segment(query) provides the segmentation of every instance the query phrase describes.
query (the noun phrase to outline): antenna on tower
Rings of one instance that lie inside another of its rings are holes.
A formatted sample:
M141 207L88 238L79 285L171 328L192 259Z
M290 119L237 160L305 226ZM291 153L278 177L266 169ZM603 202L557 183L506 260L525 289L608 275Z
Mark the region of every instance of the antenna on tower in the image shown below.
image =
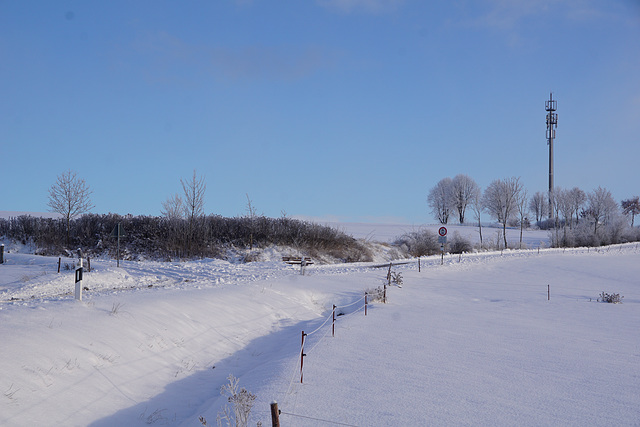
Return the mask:
M552 99L552 93L550 93L550 99L545 102L545 110L547 111L546 120L547 128L546 132L547 142L549 146L549 218L553 219L553 208L552 206L553 202L554 180L554 161L553 144L555 137L555 130L557 127L558 116L555 112L557 108L557 101Z

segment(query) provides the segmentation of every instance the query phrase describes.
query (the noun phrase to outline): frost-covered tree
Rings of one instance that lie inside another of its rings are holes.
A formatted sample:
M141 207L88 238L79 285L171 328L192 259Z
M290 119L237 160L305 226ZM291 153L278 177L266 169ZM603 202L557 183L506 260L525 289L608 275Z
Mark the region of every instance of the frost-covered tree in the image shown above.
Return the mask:
M453 195L453 187L451 178L446 177L439 181L430 191L427 198L427 201L431 211L441 224L447 224L452 210L455 209L455 205Z
M509 219L516 213L519 196L523 190L523 186L520 182L520 178L513 177L501 180L494 180L485 190L483 196L483 204L488 213L498 221L503 227L503 235L505 247L507 247L506 230L506 226Z
M597 235L599 224L606 224L617 213L618 207L610 192L604 188L599 187L591 192L587 195L587 208L585 212L585 216L591 218L594 222L594 235Z
M571 206L572 204L573 215L575 216L576 224L579 222L580 213L584 206L587 200L586 193L578 187L574 187L569 191L568 195Z
M558 207L559 213L561 213L564 220L564 227L569 226L569 228L572 228L572 221L574 209L573 204L571 198L571 191L557 188L555 196L558 201Z
M474 213L474 216L477 221L479 234L480 243L480 247L483 248L483 242L482 227L481 218L482 212L484 208L482 201L482 192L479 186L475 193L471 202L471 206Z
M62 215L66 224L66 244L69 245L70 235L70 221L77 216L90 211L94 206L91 201L90 196L92 192L84 179L79 178L76 172L71 170L67 170L57 177L56 182L49 188L49 199L48 204L50 212L55 212Z
M534 213L536 218L536 222L540 222L548 211L547 196L541 192L536 192L532 197L529 203L529 207L530 211Z
M634 216L640 214L640 197L638 196L633 197L633 198L621 201L621 205L623 214L627 215L631 215L631 227L634 227Z
M460 224L464 224L465 214L467 207L471 204L473 199L479 188L475 181L467 175L459 174L452 179L452 191L453 201L458 214L458 219Z
M549 193L549 204L550 202L549 211L551 216L554 220L554 226L558 231L560 220L560 215L563 198L563 190L559 187L555 187L552 192Z
M517 204L517 211L519 215L520 231L520 238L519 247L522 248L523 234L523 230L525 226L528 221L527 217L529 212L527 203L528 199L528 195L527 190L523 188L518 195Z

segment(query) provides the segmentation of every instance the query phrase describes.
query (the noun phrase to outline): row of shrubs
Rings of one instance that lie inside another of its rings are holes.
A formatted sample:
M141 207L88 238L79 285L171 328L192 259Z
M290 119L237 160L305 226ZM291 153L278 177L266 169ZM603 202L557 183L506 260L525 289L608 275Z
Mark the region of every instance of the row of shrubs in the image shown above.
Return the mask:
M429 230L424 230L407 233L397 238L393 243L401 251L408 254L413 257L434 255L441 252L441 246L438 240L437 234ZM473 247L470 241L464 238L459 233L454 232L452 237L447 240L447 253L459 254L472 251Z
M290 247L309 256L339 260L345 262L372 261L372 256L365 244L334 228L310 222L285 217L271 218L262 216L229 218L216 215L203 216L191 222L185 219L169 219L162 217L108 214L104 215L86 214L70 222L70 242L66 245L66 225L63 220L26 216L21 216L8 219L0 219L0 236L24 243L33 243L41 255L58 255L81 249L87 256L107 254L114 257L118 240L110 235L119 222L127 235L120 241L121 251L125 259L135 259L142 257L164 260L207 257L218 258L225 257L228 250L234 248L262 248L274 245Z
M607 224L603 224L596 228L594 224L586 221L571 225L559 224L556 228L549 230L552 246L557 247L596 247L600 246L640 241L640 228L636 227L630 227L625 218L622 217Z

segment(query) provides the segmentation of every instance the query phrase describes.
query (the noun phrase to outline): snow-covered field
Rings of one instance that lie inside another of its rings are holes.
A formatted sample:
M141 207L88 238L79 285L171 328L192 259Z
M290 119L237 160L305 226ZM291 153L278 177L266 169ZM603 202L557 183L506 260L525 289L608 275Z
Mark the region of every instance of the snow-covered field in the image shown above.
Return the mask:
M406 233L427 230L437 233L442 224L428 224L416 225L381 223L352 223L322 222L322 224L338 229L358 239L389 243ZM529 229L523 231L523 248L549 247L549 231ZM474 243L479 243L479 227L470 225L450 224L446 226L448 232L447 236L450 238L457 233L462 237ZM502 227L495 224L483 224L482 230L484 243L496 242L498 238L503 239L497 235L502 232ZM520 230L516 228L507 228L507 238L509 246L518 246L520 239Z
M388 289L388 304L370 304L366 318L363 311L363 292L382 284L388 270L371 264L313 265L301 276L298 268L278 262L234 264L218 260L178 263L122 262L119 269L112 260L91 260L94 271L85 274L83 302L73 300L73 270L57 272L57 259L12 252L5 255L7 263L0 267L0 426L38 425L93 426L166 425L200 426L199 417L203 415L211 426L227 401L219 392L229 373L240 379L240 385L257 395L251 425L270 425L269 403L278 400L282 426L328 426L327 421L357 426L488 425L640 425L640 248L633 244L598 249L509 251L456 256L422 258L420 273L416 261L392 267L403 274L405 285ZM624 295L623 305L595 302L602 291ZM309 333L305 340L304 383L300 384L301 331ZM338 306L334 338L330 320L333 303Z

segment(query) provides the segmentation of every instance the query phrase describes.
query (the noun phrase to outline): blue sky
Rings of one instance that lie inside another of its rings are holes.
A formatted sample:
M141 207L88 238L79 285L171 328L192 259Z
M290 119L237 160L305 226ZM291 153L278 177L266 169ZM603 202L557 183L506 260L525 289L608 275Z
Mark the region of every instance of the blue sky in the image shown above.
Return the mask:
M633 0L484 0L434 1L412 0L309 0L105 1L0 1L0 210L46 212L48 189L60 173L71 168L91 186L95 213L159 215L162 202L181 190L180 181L196 171L206 179L205 212L228 216L245 215L248 194L259 214L334 218L343 221L389 221L419 224L433 221L426 203L427 192L443 177L466 173L484 188L493 180L519 175L530 194L548 187L548 150L545 138L545 103L551 91L558 102L555 183L564 188L578 186L586 191L603 185L619 200L640 194L640 2Z

